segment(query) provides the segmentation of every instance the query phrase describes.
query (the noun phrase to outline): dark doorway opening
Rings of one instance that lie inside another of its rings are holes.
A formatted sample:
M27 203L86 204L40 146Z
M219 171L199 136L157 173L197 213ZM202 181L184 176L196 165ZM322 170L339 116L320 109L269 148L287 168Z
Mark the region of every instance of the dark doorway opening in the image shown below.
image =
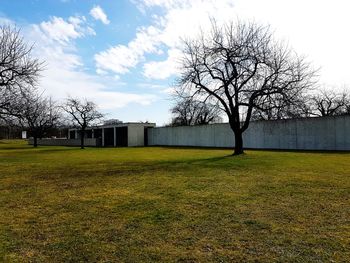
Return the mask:
M86 130L85 133L85 138L92 138L92 130Z
M70 131L70 135L69 138L72 139L76 139L75 136L75 131Z
M114 146L114 128L105 128L104 131L104 146Z
M144 130L144 146L148 146L148 127L145 127Z
M94 138L102 138L102 129L94 129Z
M127 147L128 145L128 127L117 127L116 130L116 146L119 147Z

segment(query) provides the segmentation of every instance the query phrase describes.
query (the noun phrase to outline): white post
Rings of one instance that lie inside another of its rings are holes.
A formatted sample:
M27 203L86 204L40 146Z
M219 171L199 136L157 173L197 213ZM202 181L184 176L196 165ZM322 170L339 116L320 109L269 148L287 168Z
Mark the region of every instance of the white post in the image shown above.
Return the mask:
M76 128L75 133L75 139L78 139L78 130Z

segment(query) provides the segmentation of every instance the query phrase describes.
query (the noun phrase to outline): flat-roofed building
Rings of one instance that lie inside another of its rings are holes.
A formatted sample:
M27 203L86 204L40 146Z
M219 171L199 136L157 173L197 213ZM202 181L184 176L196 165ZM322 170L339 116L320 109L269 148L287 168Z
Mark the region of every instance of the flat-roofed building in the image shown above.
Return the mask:
M147 146L148 142L147 141L148 138L147 131L148 128L155 127L155 123L128 122L126 123L122 123L102 125L93 127L86 128L85 137L87 139L96 139L89 142L93 144L96 140L96 146L109 147L122 147L143 146ZM68 129L68 140L76 140L80 139L80 133L79 129Z

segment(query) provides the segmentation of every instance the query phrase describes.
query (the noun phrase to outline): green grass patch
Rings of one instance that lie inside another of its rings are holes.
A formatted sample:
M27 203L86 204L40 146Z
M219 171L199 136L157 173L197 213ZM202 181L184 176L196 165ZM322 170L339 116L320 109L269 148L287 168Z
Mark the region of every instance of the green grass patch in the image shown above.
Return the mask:
M11 262L269 262L349 262L350 256L350 153L247 151L246 155L231 157L231 150L211 149L151 147L145 148L87 148L83 150L72 147L39 147L35 149L21 141L0 141L0 261Z

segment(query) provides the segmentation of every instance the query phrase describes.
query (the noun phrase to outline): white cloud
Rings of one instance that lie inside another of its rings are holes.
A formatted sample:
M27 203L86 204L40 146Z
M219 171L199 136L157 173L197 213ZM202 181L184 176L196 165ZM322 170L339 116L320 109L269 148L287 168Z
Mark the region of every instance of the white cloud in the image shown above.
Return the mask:
M179 66L178 62L180 57L181 57L181 51L177 49L169 49L168 52L168 56L166 60L162 61L152 61L144 64L143 69L143 73L147 78L154 79L166 79L175 74L179 71Z
M138 83L137 86L143 88L147 89L151 89L160 90L165 88L166 86L160 84L156 84L147 82L145 83Z
M85 17L75 16L69 17L67 21L60 17L53 16L49 21L45 21L39 24L34 26L38 28L48 37L45 38L55 41L59 42L59 44L68 44L72 40L82 37L86 35L95 35L95 31L92 28L85 25L85 21L86 21Z
M156 47L158 42L157 38L159 33L157 28L150 26L147 28L140 28L137 33L135 39L128 44L127 46L123 45L118 45L110 48L95 55L95 59L97 68L97 72L106 71L111 71L115 73L121 74L129 72L129 69L135 67L144 57L144 53L159 53L159 51Z
M12 20L5 17L0 17L0 24L3 25L15 25L15 22Z
M165 8L167 9L180 7L185 8L189 6L191 2L197 1L196 0L190 1L192 0L132 0L141 10L145 11L146 8L152 7L156 7L156 6Z
M95 55L96 65L98 70L110 71L115 73L122 74L129 72L129 69L136 67L139 63L144 61L145 54L150 53L160 54L163 52L161 48L165 46L168 50L168 56L166 60L162 61L147 61L143 67L145 77L156 79L165 79L177 73L177 61L181 54L178 50L180 46L182 37L187 37L195 35L201 27L207 28L210 24L209 15L226 18L231 17L232 7L232 1L226 0L219 1L209 0L206 1L202 0L183 1L177 0L145 0L143 1L134 1L139 7L148 8L157 6L166 9L165 15L161 16L157 15L153 15L153 25L146 27L139 28L135 38L126 45L117 45Z
M44 22L38 25L32 25L24 29L26 38L31 42L35 42L34 55L40 59L45 61L45 69L40 80L40 88L45 90L47 94L58 100L62 100L69 95L75 97L83 97L94 101L104 110L109 110L124 107L131 103L136 103L140 105L147 105L153 102L157 98L153 95L147 94L137 94L129 92L123 92L119 90L124 84L120 82L117 77L99 76L94 74L90 74L84 71L84 66L81 58L77 53L77 49L74 42L74 39L85 36L87 26L83 26L84 19L79 20L75 18L69 18L68 22L61 18L56 17L47 22ZM64 34L61 27L57 28L57 24L65 26L70 30Z
M321 67L320 76L321 83L336 84L340 85L346 83L350 84L350 76L347 69L347 63L350 59L350 53L346 51L350 45L350 35L345 33L348 29L350 22L350 17L347 12L350 8L350 2L346 0L329 1L327 0L311 0L305 1L301 0L289 1L267 0L263 2L256 0L238 0L236 11L240 13L243 18L253 18L258 22L270 24L272 28L276 30L276 35L281 38L287 40L294 49L300 54L306 55L315 67Z
M107 72L104 70L109 70L121 74L128 72L130 68L135 67L138 62L140 54L134 50L123 45L118 45L100 53L95 55L95 59L97 63L97 68L96 72L98 73L103 72Z
M210 17L214 17L219 24L229 20L243 19L254 20L260 23L269 24L279 38L287 40L297 53L306 55L316 68L320 67L321 82L341 85L346 83L350 84L350 76L347 69L347 63L350 59L350 52L346 52L350 44L350 35L346 34L350 20L350 16L346 13L350 8L350 2L346 0L329 1L325 0L297 0L291 1L269 0L219 0L132 0L144 13L153 19L150 26L156 31L156 35L145 37L145 43L151 42L154 49L162 48L166 51L180 48L181 37L192 37L197 35L199 28L206 30L210 27ZM158 78L163 79L176 74L176 67L173 66L177 58L168 51L168 57L163 61L145 61L143 67L144 75L150 78ZM144 62L145 55L149 51L145 51L140 55L135 56L130 65L125 65L123 73L128 72L128 69ZM119 54L115 54L113 60L119 60ZM106 67L106 71L114 69ZM129 48L129 44L124 47ZM157 11L161 8L162 12ZM130 42L131 44L136 38Z
M136 103L142 105L147 105L153 102L157 98L153 95L147 94L137 94L128 92L114 91L105 83L105 81L96 76L90 75L81 71L64 68L55 67L55 66L51 61L50 66L46 71L41 81L41 86L45 88L51 95L60 100L67 97L68 95L74 97L86 98L94 101L104 110L111 110L124 107L131 103ZM118 80L114 80L115 83L118 83Z
M107 16L101 7L97 5L98 6L94 6L90 11L90 14L94 19L99 20L104 24L106 24L106 25L110 23L110 21L108 20Z
M161 93L165 94L169 96L177 95L176 94L176 92L174 88L172 87L168 87L168 88L161 90Z
M54 17L49 21L43 22L40 24L40 28L52 39L61 43L66 43L71 39L75 39L81 37L83 34L80 32L78 32L75 24L67 22L63 18L59 17Z

